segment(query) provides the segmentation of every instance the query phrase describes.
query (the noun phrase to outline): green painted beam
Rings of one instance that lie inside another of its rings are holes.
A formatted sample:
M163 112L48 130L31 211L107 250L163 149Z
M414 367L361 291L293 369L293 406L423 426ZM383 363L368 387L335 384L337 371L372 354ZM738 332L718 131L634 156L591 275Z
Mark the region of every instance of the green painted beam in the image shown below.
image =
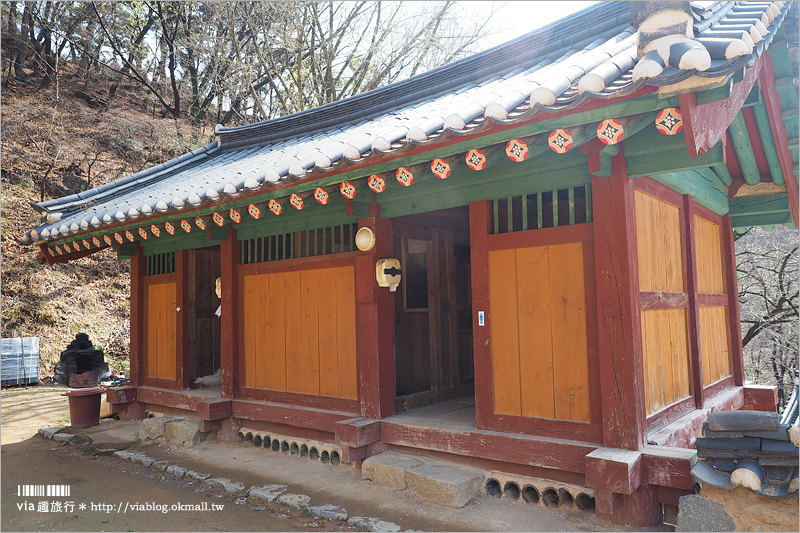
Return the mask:
M697 104L700 105L716 102L730 97L733 84L732 77L729 77L722 86L716 88L700 91L696 93Z
M760 226L766 226L785 225L791 228L795 228L794 222L791 213L776 213L762 214L746 215L731 217L731 223L734 228L739 229Z
M729 172L729 170L725 164L722 164L711 167L711 169L715 174L720 181L726 186L732 186L732 178Z
M764 153L769 167L771 177L774 183L778 185L784 185L785 181L780 163L779 157L769 121L768 113L764 103L761 102L753 107L753 110Z
M771 194L767 195L733 198L729 200L731 217L738 216L780 213L790 213L788 195L784 194Z
M758 184L761 180L760 173L756 163L755 157L749 135L741 110L734 119L729 128L734 149L740 165L745 183L752 186Z
M241 241L259 237L263 237L288 233L341 225L357 222L357 216L347 216L342 209L341 213L321 212L311 215L304 215L300 212L294 213L286 213L276 216L271 213L265 215L271 218L265 223L237 229L237 239Z
M722 216L727 214L729 208L726 189L708 168L656 174L650 174L651 178L682 194L692 195L695 201L699 204Z

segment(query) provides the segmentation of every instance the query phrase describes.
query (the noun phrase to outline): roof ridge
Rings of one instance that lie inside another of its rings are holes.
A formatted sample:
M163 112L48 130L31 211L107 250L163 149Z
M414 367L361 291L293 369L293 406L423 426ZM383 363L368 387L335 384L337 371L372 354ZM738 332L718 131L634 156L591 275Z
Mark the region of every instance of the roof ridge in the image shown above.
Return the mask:
M624 2L605 1L597 3L560 20L552 26L539 28L505 43L389 85L320 106L281 117L247 125L230 128L218 126L214 129L223 146L228 142L244 140L251 137L263 142L274 136L279 136L289 128L294 132L310 133L324 128L326 123L334 121L338 124L344 123L343 118L348 117L347 122L365 119L373 115L378 115L393 107L398 100L410 100L432 95L433 90L451 90L434 81L450 74L466 71L476 78L481 74L488 75L513 59L508 57L508 48L521 48L523 53L543 39L551 46L557 34L564 34L561 38L575 36L576 32L570 30L576 25L586 27L585 17L598 16L597 22L607 22L622 23L621 16L630 15L628 4ZM396 95L418 86L425 89L418 91L410 91L406 98L380 98L386 94ZM371 100L382 100L384 105L369 105ZM309 123L304 129L302 122Z

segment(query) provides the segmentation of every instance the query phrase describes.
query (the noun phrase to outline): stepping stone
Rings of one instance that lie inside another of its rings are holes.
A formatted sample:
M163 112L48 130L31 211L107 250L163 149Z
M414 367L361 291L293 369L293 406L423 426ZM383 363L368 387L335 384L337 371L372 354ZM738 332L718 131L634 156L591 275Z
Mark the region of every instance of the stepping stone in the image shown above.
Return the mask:
M281 495L277 500L279 504L280 503L299 510L307 509L310 505L311 499L309 496L301 494L294 494L289 493Z
M362 517L358 516L349 518L347 522L348 526L355 528L362 528L374 533L394 533L399 532L402 528L398 525L394 523L381 520L379 518L369 517Z
M266 500L269 502L273 502L279 496L289 488L284 485L271 484L260 487L251 487L248 491L248 496L252 498L258 498Z
M245 488L244 484L240 482L234 482L227 478L212 478L206 480L206 483L212 486L221 488L227 492L236 492L243 491Z
M53 440L57 441L58 442L70 442L75 436L75 435L63 433L57 433L53 435Z
M166 468L166 472L174 475L178 477L182 477L185 476L188 470L177 465L171 465Z
M316 515L324 519L332 521L345 521L348 517L347 511L340 507L330 504L320 506L310 507L309 510Z
M61 431L61 430L65 429L65 426L60 426L56 427L50 427L40 428L37 433L49 440L52 440L54 435Z
M363 461L362 466L362 477L373 481L376 485L395 490L403 490L407 488L405 476L406 471L412 468L420 466L423 464L422 460L410 455L392 451L388 451L371 457Z

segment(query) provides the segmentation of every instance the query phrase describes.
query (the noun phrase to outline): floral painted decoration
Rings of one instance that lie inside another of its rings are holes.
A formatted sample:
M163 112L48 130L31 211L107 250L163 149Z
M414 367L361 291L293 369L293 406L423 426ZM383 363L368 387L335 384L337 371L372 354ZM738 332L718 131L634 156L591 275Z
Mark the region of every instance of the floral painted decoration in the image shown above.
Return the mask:
M152 234L156 237L160 237L160 229L155 225L151 225L151 229L150 227Z
M90 242L85 239L83 239L82 242L84 249L88 250L89 249L91 248Z
M115 233L114 236L115 240L120 244L124 243L123 242L123 237L119 233Z
M466 155L465 160L467 165L472 169L476 171L479 171L485 168L487 161L486 157L482 151L475 149L471 149Z
M254 204L250 204L248 207L248 212L252 218L257 219L261 218L260 217L260 209L256 206Z
M79 241L73 241L73 248L75 252L80 251L80 246L78 242Z
M440 179L446 179L450 174L451 170L449 164L445 160L437 158L431 162L431 170L434 175Z
M63 253L59 245L56 245L55 247L55 251L59 254L57 255L62 255Z
M354 199L356 192L356 188L350 181L345 181L340 184L340 191L343 196L348 199Z
M135 238L132 232L126 229L125 236L129 242L134 242ZM140 235L144 230L140 228ZM145 234L144 238L146 239L146 232L144 232Z
M103 239L106 244L110 246L111 244L112 246L112 239L110 235L106 234L104 236L103 234Z
M381 176L373 174L369 176L368 181L368 187L376 193L382 193L385 189L385 181Z
M548 146L555 152L561 154L568 152L573 145L573 138L569 131L565 129L557 129L552 131L548 138Z
M302 198L298 195L294 193L292 193L289 200L291 205L296 209L298 210L302 210L304 206L304 203Z
M100 247L101 245L101 244L100 240L96 237L92 237L92 242L95 247Z
M407 187L412 185L414 177L411 171L405 167L399 167L396 172L396 178L398 182L402 185Z
M316 187L314 191L314 197L318 203L322 205L326 205L329 200L329 196L326 190L320 187Z
M607 145L611 145L616 144L622 140L624 132L624 129L621 123L613 119L606 119L598 125L597 136L600 140L602 142Z
M683 131L683 124L681 111L677 108L665 108L656 116L655 125L659 132L666 135L674 135Z
M280 215L282 212L282 207L280 203L276 200L275 199L271 199L268 203L269 208L272 213L276 215Z
M237 209L233 208L229 210L229 216L233 222L238 223L242 222L241 221L241 215Z
M192 228L191 229L191 224L186 220L181 220L180 226L186 233L190 233Z
M506 146L506 154L512 161L517 162L521 162L527 159L529 152L526 144L522 141L518 139L509 140Z
M220 213L217 212L213 213L212 218L214 222L217 226L223 226L224 224L224 219L223 217Z
M206 229L206 225L204 220L203 219L203 218L199 216L195 218L195 223L197 227L201 230L205 230Z
M165 231L170 235L174 235L175 231L174 225L172 223L168 222L166 222L165 225Z
M138 229L138 232L142 239L147 240L148 236L147 232L145 228L142 227ZM127 235L130 232L126 232L126 237ZM132 242L131 238L128 239ZM131 233L131 237L133 236Z

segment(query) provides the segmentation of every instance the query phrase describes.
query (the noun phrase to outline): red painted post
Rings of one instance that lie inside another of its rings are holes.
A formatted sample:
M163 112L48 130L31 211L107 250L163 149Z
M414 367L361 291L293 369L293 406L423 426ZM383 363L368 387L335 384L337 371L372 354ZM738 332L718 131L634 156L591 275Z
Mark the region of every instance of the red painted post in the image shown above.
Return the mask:
M238 394L238 362L239 352L238 348L239 314L237 278L237 268L240 256L240 247L235 230L232 226L229 230L227 240L221 242L220 246L221 276L221 352L220 356L221 372L221 398L235 398Z
M613 160L611 178L592 177L593 221L598 321L598 336L603 442L606 447L639 450L645 443L646 420L639 292L638 270L633 183L628 179L623 154L622 150Z
M729 342L734 380L736 387L744 384L743 352L740 311L738 293L735 244L730 215L726 214L723 218L722 225L723 257L725 272L725 289L728 300Z
M185 390L188 389L188 342L187 331L188 287L188 250L176 250L176 314L176 388Z
M689 304L687 308L689 351L691 378L691 386L696 408L701 409L704 405L704 390L703 371L701 355L699 311L697 280L697 260L694 225L695 204L691 195L684 195L684 245L686 272L686 288Z
M489 300L488 255L488 239L491 221L490 213L491 205L490 201L477 201L469 204L470 222L470 246L473 307L473 336L476 418L477 429L493 429L493 390L490 333L491 317L488 317ZM483 325L479 325L478 312L483 312L486 319Z
M375 264L378 259L392 257L392 227L391 220L371 217L359 220L359 227L369 226L375 233L376 244L371 252L363 254L356 258L355 274L357 313L357 348L358 394L362 416L375 419L385 418L394 414L396 389L394 361L394 337L393 294L389 292L388 288L378 287L375 272Z
M130 271L130 341L129 345L130 355L130 384L135 387L142 386L143 382L144 347L144 289L143 278L146 266L142 248L137 246L135 255L131 258Z

